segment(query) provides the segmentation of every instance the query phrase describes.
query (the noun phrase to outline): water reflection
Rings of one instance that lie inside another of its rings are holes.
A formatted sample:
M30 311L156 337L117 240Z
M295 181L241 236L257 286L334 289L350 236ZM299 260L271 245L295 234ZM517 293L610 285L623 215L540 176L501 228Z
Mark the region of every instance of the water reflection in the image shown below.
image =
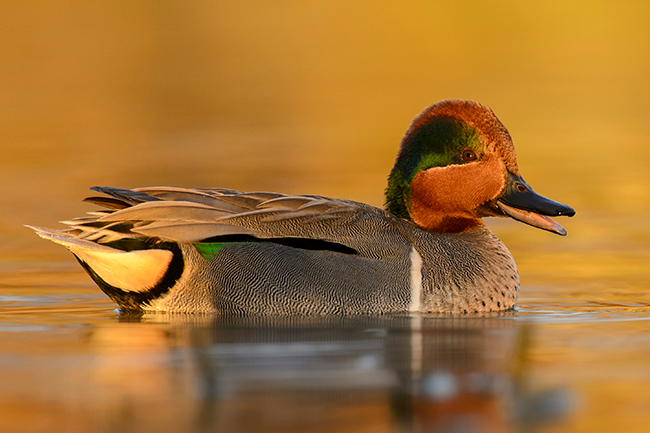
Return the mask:
M458 318L406 316L301 318L219 317L203 316L123 315L120 326L95 328L90 337L92 343L102 348L104 365L98 369L99 381L107 385L112 380L123 385L122 395L146 397L140 391L149 389L148 398L160 399L165 393L187 396L175 409L183 408L183 418L199 431L383 431L502 432L516 425L527 426L528 431L540 422L556 418L566 412L570 396L564 391L528 392L526 384L526 350L529 331L510 317ZM124 412L142 414L142 402L134 399ZM118 371L125 361L119 354L129 354L129 377ZM138 362L148 362L149 374L138 369ZM166 346L166 357L151 355Z
M523 300L524 308L512 313L481 317L448 317L395 315L351 317L223 317L207 315L153 314L142 315L116 314L112 302L98 293L24 296L18 291L5 295L0 330L0 431L49 431L65 424L67 431L233 431L361 431L384 432L419 431L465 432L546 431L575 417L575 397L601 378L604 365L611 373L607 383L625 386L628 374L634 376L634 386L625 389L632 403L647 390L642 379L647 376L647 355L641 350L647 342L647 320L630 321L627 314L550 311L551 306ZM579 416L592 416L593 412L577 411Z

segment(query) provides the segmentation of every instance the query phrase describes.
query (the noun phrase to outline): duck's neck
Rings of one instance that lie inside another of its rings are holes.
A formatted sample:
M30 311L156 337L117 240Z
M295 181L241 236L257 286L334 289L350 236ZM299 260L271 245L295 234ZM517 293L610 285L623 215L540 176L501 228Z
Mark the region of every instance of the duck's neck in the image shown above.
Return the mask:
M458 233L481 227L485 225L481 219L450 215L436 215L429 212L422 212L422 218L417 213L413 219L415 224L426 231L440 233Z
M410 201L410 189L406 180L405 180L401 171L396 165L390 173L388 181L388 185L385 191L386 200L385 205L387 211L400 218L411 221L411 219L407 205Z

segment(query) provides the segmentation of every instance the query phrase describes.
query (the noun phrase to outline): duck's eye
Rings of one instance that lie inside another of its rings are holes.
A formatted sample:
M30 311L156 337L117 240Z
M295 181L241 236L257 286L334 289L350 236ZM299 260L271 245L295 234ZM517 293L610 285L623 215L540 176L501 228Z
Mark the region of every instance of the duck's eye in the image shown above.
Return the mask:
M464 161L469 162L474 161L478 158L476 154L473 150L469 149L464 149L462 152L461 157Z

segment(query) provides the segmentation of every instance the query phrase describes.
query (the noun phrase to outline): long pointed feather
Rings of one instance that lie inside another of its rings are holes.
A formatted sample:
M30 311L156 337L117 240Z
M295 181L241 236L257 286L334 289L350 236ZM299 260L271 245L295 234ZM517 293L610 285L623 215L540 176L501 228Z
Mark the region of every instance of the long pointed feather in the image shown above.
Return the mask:
M209 194L216 195L221 195L226 194L230 195L243 194L242 192L237 190L224 188L212 187L201 187L197 188L194 188L194 189L205 192Z
M198 242L212 237L237 234L240 235L253 235L254 231L247 228L225 224L209 223L168 222L157 222L132 229L132 231L145 236L171 240L178 242L184 242L189 243Z
M104 221L143 220L147 221L166 220L209 221L213 221L222 217L233 215L233 212L221 209L216 209L212 207L198 203L186 202L182 201L174 202L159 201L153 202L142 203L138 205L118 211L100 218L99 221Z
M219 200L223 201L242 208L248 210L254 209L259 204L259 200L249 197L244 196L246 195L222 195L218 196Z
M217 197L205 194L172 193L171 192L158 195L156 196L167 201L184 201L204 204L211 207L235 213L247 211L246 208L224 201Z
M105 187L95 186L90 188L90 190L100 192L131 204L136 204L144 202L153 201L157 201L161 199L159 199L138 191L126 189L103 186Z
M280 197L284 196L284 194L279 193L259 191L254 191L256 192L246 192L240 195L243 195L241 196L252 198L261 202Z
M134 191L142 192L154 197L167 201L184 201L204 204L209 206L234 212L241 212L247 209L224 201L219 197L197 189L189 189L170 187L148 187L146 188L138 188Z
M298 210L300 212L308 210L310 212L324 212L328 211L345 206L347 204L339 202L322 200L316 200L305 204L299 207Z
M87 197L81 201L88 202L112 209L118 210L126 208L131 205L122 200L110 197Z
M115 251L114 249L85 240L77 238L66 231L34 226L26 225L26 227L33 229L41 238L50 240L56 243L64 246L70 249L94 249L98 251L112 252Z
M291 210L296 210L302 206L309 203L313 201L313 199L307 197L299 196L283 196L277 198L271 199L257 205L257 209L273 208Z

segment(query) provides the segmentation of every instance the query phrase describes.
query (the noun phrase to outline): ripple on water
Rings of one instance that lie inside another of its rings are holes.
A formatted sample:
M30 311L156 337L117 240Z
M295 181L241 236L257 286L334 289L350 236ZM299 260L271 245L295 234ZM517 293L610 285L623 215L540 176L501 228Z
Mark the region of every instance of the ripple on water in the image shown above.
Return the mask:
M0 333L18 333L41 332L46 332L51 330L53 328L51 326L39 325L26 323L14 322L0 322Z
M49 294L33 295L0 295L0 326L0 332L20 332L21 327L15 328L11 326L6 329L5 325L18 321L25 321L35 322L37 328L41 323L53 320L73 323L84 322L91 318L100 316L115 315L116 311L116 306L111 300L101 293L69 293ZM38 331L30 325L25 325L24 332Z
M0 303L3 304L13 306L34 306L57 305L57 304L66 305L77 302L87 300L96 300L106 298L101 294L50 294L46 295L21 296L11 295L0 295Z
M552 293L547 293L547 296L540 296L539 292L530 297L524 296L520 297L517 307L517 319L527 321L538 321L552 323L608 321L627 321L650 320L650 300L646 293L619 293L607 292L603 296L591 298L556 296Z

